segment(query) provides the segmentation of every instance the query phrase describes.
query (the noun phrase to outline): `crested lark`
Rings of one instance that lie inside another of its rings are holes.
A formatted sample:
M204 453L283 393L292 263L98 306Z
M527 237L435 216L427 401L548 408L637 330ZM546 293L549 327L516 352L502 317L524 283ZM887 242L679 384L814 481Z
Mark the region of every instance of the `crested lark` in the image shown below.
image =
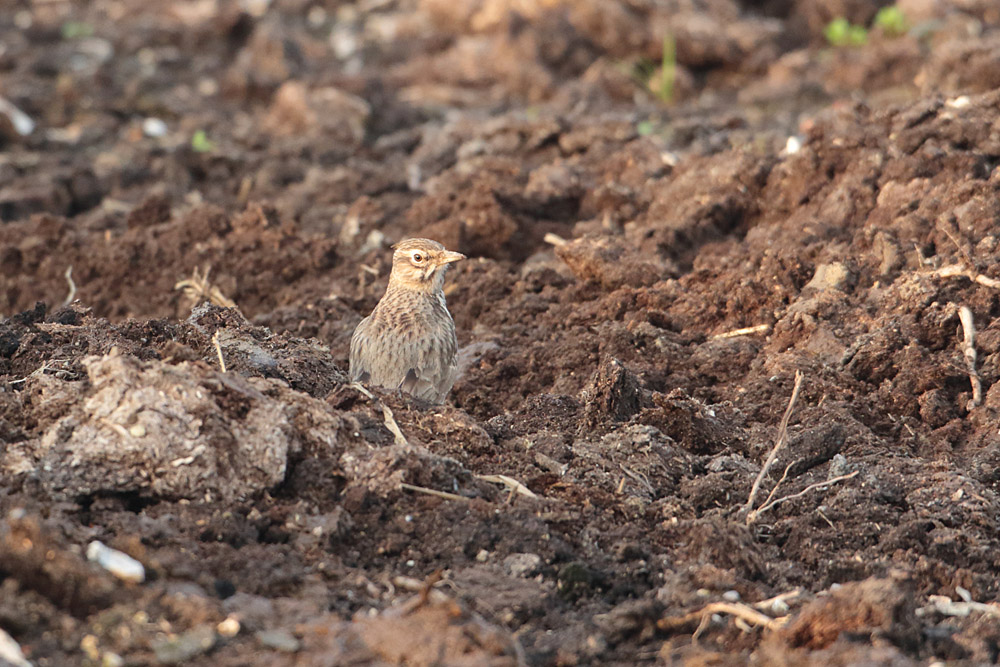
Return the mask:
M453 320L447 308L443 288L445 274L449 264L465 258L462 254L446 250L439 242L418 238L404 240L394 246L391 272L386 292L369 316L360 322L352 337L350 349L350 376L352 380L404 391L429 402L440 403L450 391L457 377L457 342Z

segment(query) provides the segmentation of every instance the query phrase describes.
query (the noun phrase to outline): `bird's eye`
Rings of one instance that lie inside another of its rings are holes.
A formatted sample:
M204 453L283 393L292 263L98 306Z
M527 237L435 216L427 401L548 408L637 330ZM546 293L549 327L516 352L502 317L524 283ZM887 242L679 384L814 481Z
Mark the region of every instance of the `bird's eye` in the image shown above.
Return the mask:
M422 262L424 258L423 257L420 253L414 253L412 257L414 262L418 263Z

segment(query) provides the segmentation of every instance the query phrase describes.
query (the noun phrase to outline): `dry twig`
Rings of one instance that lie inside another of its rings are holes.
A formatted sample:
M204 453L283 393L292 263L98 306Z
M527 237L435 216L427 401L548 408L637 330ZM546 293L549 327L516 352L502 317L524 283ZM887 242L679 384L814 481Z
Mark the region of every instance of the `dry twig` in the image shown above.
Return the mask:
M747 515L747 524L751 524L756 515L752 509L761 484L777 457L779 451L787 441L787 430L789 421L800 392L803 379L802 371L796 371L795 380L791 397L780 424L778 437L773 447L759 473L753 485L747 502L743 510Z
M973 315L970 309L964 305L959 308L959 316L963 330L963 353L965 358L972 391L972 398L968 401L967 410L971 410L982 403L982 385L976 368L977 354L975 347L975 328Z
M219 335L217 330L213 335L212 340L216 350L221 370L223 373L227 373L227 368L224 359L220 342L219 341Z
M711 336L711 339L724 339L759 333L764 333L770 329L770 325L766 324L761 324L753 326L741 328L729 331Z
M538 496L520 482L508 476L507 475L476 475L476 478L488 482L503 484L511 489L512 493L516 493L531 498L538 498Z
M371 400L380 408L383 414L384 423L387 428L394 436L394 441L396 445L409 446L408 441L404 435L395 419L392 410L379 400L360 383L355 382L350 385Z
M449 500L469 501L469 498L460 495L405 483L401 483L400 486L401 489Z

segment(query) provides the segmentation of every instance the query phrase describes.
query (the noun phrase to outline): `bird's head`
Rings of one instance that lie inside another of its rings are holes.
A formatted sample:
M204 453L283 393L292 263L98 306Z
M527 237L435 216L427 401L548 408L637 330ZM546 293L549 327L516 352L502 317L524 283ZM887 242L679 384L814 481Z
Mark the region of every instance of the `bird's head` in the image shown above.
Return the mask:
M404 240L393 246L394 251L389 285L429 293L442 289L446 270L449 264L467 258L463 254L449 251L441 244L430 239L415 238Z

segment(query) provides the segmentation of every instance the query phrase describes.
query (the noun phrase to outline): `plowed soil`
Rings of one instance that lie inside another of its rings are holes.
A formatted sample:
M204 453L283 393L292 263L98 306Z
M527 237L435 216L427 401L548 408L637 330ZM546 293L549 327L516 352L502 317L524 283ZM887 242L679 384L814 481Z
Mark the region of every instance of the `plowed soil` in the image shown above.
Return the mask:
M586 665L858 665L997 664L1000 640L1000 13L992 0L899 1L905 26L875 18L882 1L495 0L72 2L20 2L0 13L0 95L33 123L0 106L0 625L33 665ZM463 374L444 406L347 383L349 336L385 290L392 243L410 236L432 237L470 257L450 272L445 292L458 329ZM129 582L87 556L97 540L142 562L146 580ZM864 44L832 46L823 30L837 17L864 27Z

